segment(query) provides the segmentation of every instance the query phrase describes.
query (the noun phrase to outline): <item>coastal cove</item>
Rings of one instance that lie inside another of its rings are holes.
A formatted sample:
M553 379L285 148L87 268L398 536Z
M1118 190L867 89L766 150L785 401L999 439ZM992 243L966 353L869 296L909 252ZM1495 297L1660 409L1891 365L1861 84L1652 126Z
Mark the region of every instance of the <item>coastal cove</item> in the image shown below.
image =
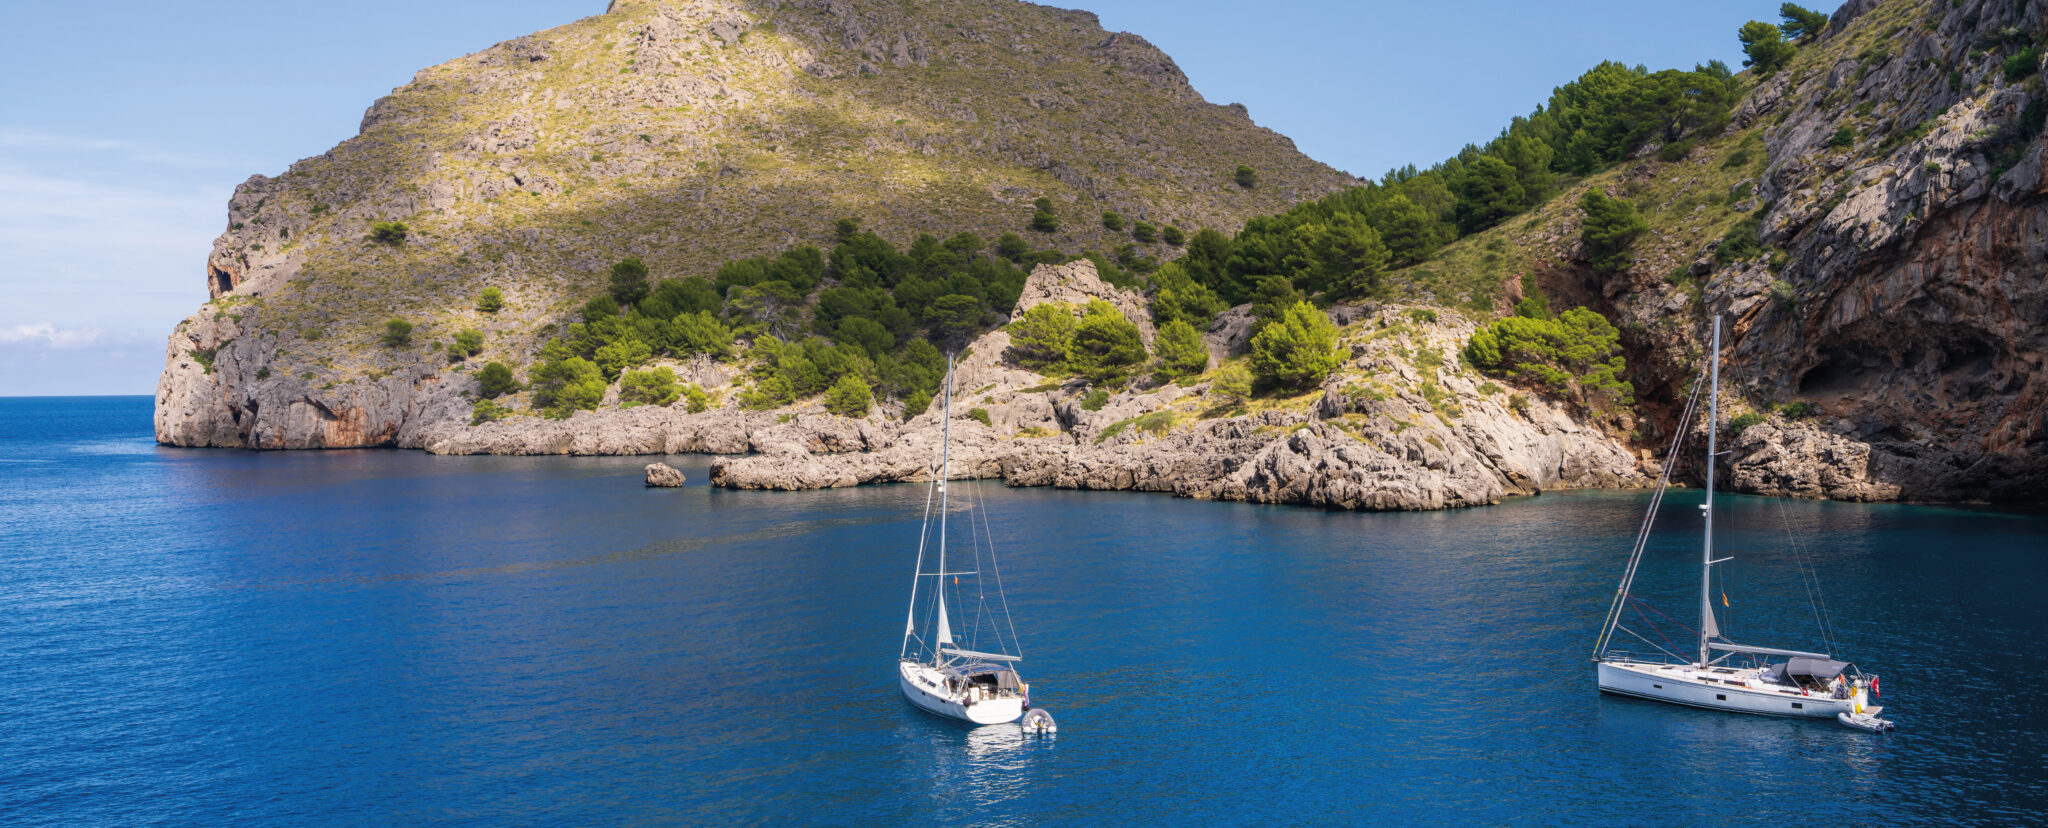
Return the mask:
M1480 508L1378 513L1192 500L1151 494L958 485L985 501L1037 703L1059 716L1059 736L1025 740L1013 726L966 730L921 714L898 697L891 674L924 487L891 484L787 493L712 488L709 456L667 457L689 477L681 489L645 488L642 457L446 456L414 451L265 452L168 448L151 439L151 397L0 399L0 756L0 813L29 824L109 822L874 822L916 819L948 824L1593 823L1636 812L1664 824L1781 823L1790 812L1884 825L2013 824L2048 819L2047 710L2047 517L1985 510L1722 496L1716 532L1735 598L1720 619L1731 639L1813 639L1787 536L1818 564L1842 655L1884 678L1884 703L1900 730L1883 738L1826 723L1729 716L1599 696L1588 655L1648 494L1637 490L1554 492ZM1637 587L1666 613L1685 606L1695 581L1698 491L1670 494Z

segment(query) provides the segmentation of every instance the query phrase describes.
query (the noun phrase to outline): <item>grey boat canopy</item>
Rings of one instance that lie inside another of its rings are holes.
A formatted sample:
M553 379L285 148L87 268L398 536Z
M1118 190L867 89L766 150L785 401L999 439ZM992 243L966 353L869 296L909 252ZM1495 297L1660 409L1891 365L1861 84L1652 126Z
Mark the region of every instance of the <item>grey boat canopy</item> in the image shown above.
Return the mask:
M1826 660L1830 658L1829 654L1771 648L1738 644L1722 641L1708 641L1707 646L1712 649L1721 651L1793 658L1804 658Z
M1843 673L1844 669L1850 667L1849 663L1822 658L1794 657L1785 662L1770 665L1765 671L1763 676L1766 680L1782 684L1793 684L1799 679L1806 679L1819 683L1826 684Z
M1848 667L1848 663L1824 658L1791 658L1785 665L1785 674L1792 677L1805 677L1823 681L1830 680L1838 676Z

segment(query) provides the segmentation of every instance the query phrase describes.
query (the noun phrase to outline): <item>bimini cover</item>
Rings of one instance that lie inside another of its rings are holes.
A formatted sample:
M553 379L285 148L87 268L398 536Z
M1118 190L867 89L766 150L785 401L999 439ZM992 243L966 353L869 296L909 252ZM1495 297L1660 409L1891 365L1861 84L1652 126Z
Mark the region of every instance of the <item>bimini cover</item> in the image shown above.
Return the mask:
M1788 679L1806 678L1825 683L1840 675L1848 663L1824 659L1796 657L1788 660L1783 666L1783 673Z

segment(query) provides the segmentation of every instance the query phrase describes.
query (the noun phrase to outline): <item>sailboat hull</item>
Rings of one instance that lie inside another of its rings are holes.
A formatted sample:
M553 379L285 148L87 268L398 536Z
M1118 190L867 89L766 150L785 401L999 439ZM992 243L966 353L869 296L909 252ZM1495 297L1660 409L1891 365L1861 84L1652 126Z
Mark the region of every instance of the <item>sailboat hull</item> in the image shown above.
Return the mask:
M1855 712L1855 699L1837 699L1822 695L1809 695L1785 686L1760 682L1755 676L1756 671L1716 668L1704 671L1695 666L1614 660L1598 662L1598 685L1601 692L1708 709L1751 714L1809 718L1834 718L1838 713ZM1865 705L1864 712L1878 709Z
M904 696L914 705L932 714L976 724L997 724L1018 721L1025 712L1023 698L992 698L969 702L948 691L936 671L928 666L907 662L899 662L899 687Z

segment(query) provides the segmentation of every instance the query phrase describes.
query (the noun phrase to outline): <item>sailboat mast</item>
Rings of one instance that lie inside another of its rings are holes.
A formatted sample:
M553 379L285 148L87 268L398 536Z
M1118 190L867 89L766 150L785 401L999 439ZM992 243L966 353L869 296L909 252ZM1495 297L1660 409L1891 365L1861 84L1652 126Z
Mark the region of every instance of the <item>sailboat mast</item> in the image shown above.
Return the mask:
M1718 409L1718 378L1721 347L1720 340L1720 319L1717 314L1713 320L1711 352L1712 356L1709 405L1706 486L1704 511L1705 519L1702 560L1701 610L1699 648L1699 664L1704 668L1709 660L1709 638L1717 632L1717 625L1714 621L1710 595L1713 536L1713 503L1717 457Z
M944 620L946 609L944 588L946 581L946 533L950 470L950 433L953 372L952 356L948 354L945 381L945 404L943 408L944 423L942 427L942 460L939 473L940 509L940 533L938 539L938 568L937 605L941 620L941 631L933 649L934 663L940 658L938 647L951 644L949 632Z

